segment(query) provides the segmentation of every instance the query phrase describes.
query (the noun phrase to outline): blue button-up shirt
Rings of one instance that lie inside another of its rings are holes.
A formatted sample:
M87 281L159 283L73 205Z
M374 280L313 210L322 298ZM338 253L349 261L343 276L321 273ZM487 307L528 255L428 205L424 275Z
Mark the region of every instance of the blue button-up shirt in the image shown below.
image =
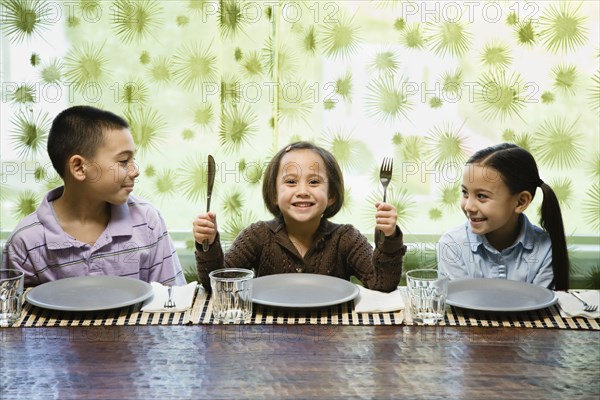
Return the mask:
M521 214L520 218L521 230L515 242L509 247L499 252L490 244L485 236L473 233L468 222L452 229L440 238L437 249L438 271L447 273L451 279L470 278L491 278L523 281L550 288L554 288L552 264L552 249L550 237L544 230L532 224L525 215Z

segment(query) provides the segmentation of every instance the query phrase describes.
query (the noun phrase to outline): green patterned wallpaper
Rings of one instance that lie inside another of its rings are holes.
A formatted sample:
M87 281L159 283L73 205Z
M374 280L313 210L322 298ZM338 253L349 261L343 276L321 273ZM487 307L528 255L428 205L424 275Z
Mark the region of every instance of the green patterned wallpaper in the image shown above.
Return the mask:
M334 152L347 178L347 204L334 221L351 222L368 234L373 231L373 202L383 194L376 178L383 156L394 156L395 168L389 199L397 206L401 228L408 234L439 234L464 220L458 205L462 164L474 150L503 141L513 141L533 152L540 166L542 178L554 188L562 202L568 235L597 237L600 230L600 86L599 1L344 1L74 0L70 1L2 0L1 141L1 230L10 231L21 217L33 211L46 191L59 183L44 151L50 120L61 110L72 104L91 104L123 115L129 120L138 150L136 159L142 172L135 194L148 198L161 210L171 231L190 232L192 218L204 208L206 156L213 153L218 165L215 207L225 239L232 239L240 229L256 219L268 218L260 196L261 174L272 153L285 144L298 139L312 140ZM537 222L537 204L527 212Z

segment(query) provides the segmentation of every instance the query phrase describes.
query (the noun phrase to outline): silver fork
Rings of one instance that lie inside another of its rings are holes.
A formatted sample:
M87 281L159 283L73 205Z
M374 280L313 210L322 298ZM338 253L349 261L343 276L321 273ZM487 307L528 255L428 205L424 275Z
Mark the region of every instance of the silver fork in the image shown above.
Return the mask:
M167 308L174 308L176 305L172 298L172 286L168 286L168 300L165 302L164 307Z
M393 158L386 157L383 161L381 166L380 173L380 181L383 188L383 202L386 202L386 198L387 188L390 182L392 177L393 165ZM376 231L376 245L382 243L385 237L384 231Z
M583 310L589 312L593 312L597 310L599 306L595 305L591 305L586 302L574 292L570 292L570 294L571 294L581 302L583 303Z

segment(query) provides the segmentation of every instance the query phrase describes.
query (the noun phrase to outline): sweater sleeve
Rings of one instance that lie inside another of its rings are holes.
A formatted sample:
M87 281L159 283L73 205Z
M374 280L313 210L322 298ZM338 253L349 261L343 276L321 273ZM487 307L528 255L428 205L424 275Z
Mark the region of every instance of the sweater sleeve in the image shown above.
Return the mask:
M348 230L344 233L346 246L346 263L350 270L351 274L355 275L363 284L367 288L380 291L390 292L396 289L400 281L402 271L403 257L406 252L406 247L403 243L403 234L397 226L395 235L390 237L386 237L384 241L378 248L374 250L366 237L359 232L356 228L349 226Z

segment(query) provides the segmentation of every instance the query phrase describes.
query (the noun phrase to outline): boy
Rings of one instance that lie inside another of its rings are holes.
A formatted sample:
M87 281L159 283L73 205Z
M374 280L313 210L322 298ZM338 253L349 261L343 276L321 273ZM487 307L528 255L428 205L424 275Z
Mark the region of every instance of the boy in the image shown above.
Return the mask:
M152 205L141 199L130 195L139 172L134 162L134 142L127 122L113 113L87 106L75 106L61 112L54 120L48 136L47 150L53 166L64 182L64 186L54 189L47 194L37 210L19 223L4 246L2 268L15 268L25 272L25 286L32 286L63 278L86 275L115 275L143 280L148 282L155 281L168 285L185 285L185 281L180 263L161 216Z

